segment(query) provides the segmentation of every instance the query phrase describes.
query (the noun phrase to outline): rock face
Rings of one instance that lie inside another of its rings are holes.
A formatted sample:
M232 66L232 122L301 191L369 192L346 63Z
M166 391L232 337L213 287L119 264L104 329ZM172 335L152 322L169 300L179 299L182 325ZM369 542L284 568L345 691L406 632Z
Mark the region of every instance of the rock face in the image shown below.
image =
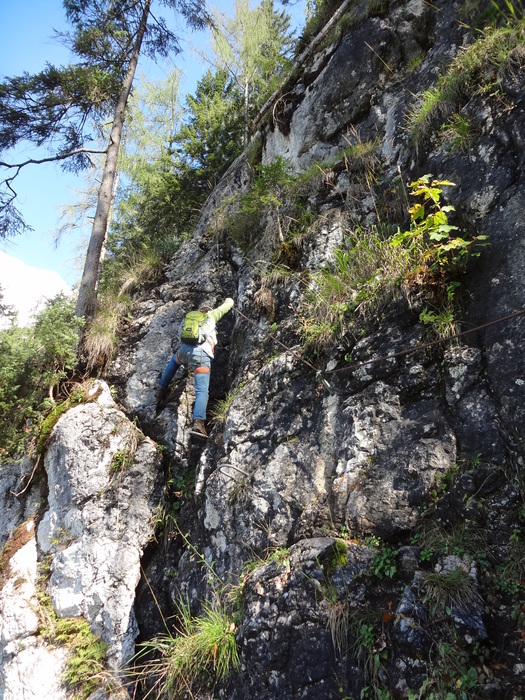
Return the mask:
M0 695L3 699L28 697L56 699L70 697L62 679L65 661L69 654L67 648L53 647L41 633L45 616L37 593L44 586L58 618L83 618L89 622L93 633L107 645L107 664L112 669L123 668L135 652L135 641L139 633L134 612L135 590L140 577L140 559L152 535L155 512L160 500L162 478L161 457L152 441L144 437L115 404L106 385L100 381L93 389L95 401L72 408L61 417L54 428L44 462L49 490L46 507L36 529L34 521L27 521L28 536L21 539L25 526L7 543L15 553L9 559L9 579L2 589L0 600L1 618L0 657L2 661L2 683ZM43 576L48 580L44 585L39 579Z
M226 230L212 240L216 219L235 214L231 199L250 188L250 166L243 156L233 165L206 204L193 237L180 248L161 283L138 298L117 359L108 367L106 379L117 387L119 402L148 438L137 438L134 427L104 389L98 401L70 409L55 427L45 459L49 496L31 489L21 498L5 495L0 505L4 541L30 514L42 511L32 546L38 557L52 556L48 591L58 616L84 616L109 647L108 666L121 668L133 655L139 630L142 641L161 634L181 597L198 616L206 602L217 603L228 587L243 599L234 626L241 662L231 677L213 680L213 689L193 688L194 697L263 700L350 697L448 697L460 688L474 697L515 698L523 695L523 651L520 644L523 544L524 338L525 279L524 218L525 63L521 46L494 79L493 90L476 90L458 107L473 126L468 147L453 147L441 127L447 116L436 109L414 142L405 117L474 36L465 2L350 3L343 33L309 59L259 131L263 164L285 157L298 175L317 162L322 175L304 185L302 204L317 221L299 240L282 242L268 211L241 242ZM455 208L454 223L471 235L487 235L490 245L462 279L461 331L477 330L448 343L429 343L428 328L418 319L425 306L415 284L397 295L356 333L315 354L302 354L300 303L313 272L336 263L336 251L356 228L391 223L406 227L405 183L428 173L457 183L443 194ZM230 295L237 306L218 324L219 344L213 365L209 415L228 399L206 445L193 444L188 433L194 396L192 377L182 377L162 404L155 404L155 384L170 356L171 340L185 311L204 302L215 307ZM36 621L25 609L19 629L9 622L2 633L5 698L23 697L12 678L26 667L26 649L34 648L34 658L57 651L36 645ZM168 517L162 546L151 543L155 507L162 502L167 472L166 507L179 524L170 534ZM373 179L349 156L336 158L343 148L373 144ZM22 466L14 465L1 475L10 492ZM293 274L283 279L268 274L283 262ZM281 220L295 215L291 202L284 202ZM151 439L164 445L164 465ZM47 676L49 688L58 683L56 669ZM15 641L24 638L25 650L15 655ZM0 600L13 600L8 583Z
M38 614L37 581L37 549L34 534L34 521L29 521L19 529L17 537L19 549L14 553L9 562L10 577L0 593L0 676L1 680L0 695L4 700L13 700L26 697L62 699L68 697L62 685L62 676L66 654L65 650L54 648L43 641L37 635L40 625Z
M90 621L93 632L109 645L108 658L113 668L121 667L133 656L138 632L133 611L134 593L140 576L139 567L142 551L152 535L156 483L159 477L160 456L151 440L145 439L114 404L106 386L97 402L72 408L56 426L46 454L45 465L50 486L47 510L38 527L37 539L41 552L52 555L51 574L48 586L49 595L59 617L84 617Z

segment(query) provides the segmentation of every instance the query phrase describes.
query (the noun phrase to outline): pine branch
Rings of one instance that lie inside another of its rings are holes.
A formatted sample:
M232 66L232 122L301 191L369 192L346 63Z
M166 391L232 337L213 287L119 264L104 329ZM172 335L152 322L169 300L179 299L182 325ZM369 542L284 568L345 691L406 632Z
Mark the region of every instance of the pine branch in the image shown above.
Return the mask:
M12 181L23 167L30 164L40 164L48 162L56 162L81 153L90 154L106 154L108 149L98 150L83 148L78 148L63 154L59 154L41 159L29 159L21 163L16 163L10 164L0 160L0 166L10 169L15 168L17 169L17 173L8 180Z

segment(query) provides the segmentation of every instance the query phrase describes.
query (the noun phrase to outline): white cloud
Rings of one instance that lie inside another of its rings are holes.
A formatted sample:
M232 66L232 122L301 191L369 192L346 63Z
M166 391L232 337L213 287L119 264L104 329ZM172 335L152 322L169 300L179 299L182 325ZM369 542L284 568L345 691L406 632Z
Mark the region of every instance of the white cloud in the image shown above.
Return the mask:
M25 326L31 321L31 316L42 307L46 299L51 299L60 293L71 294L71 288L60 276L57 272L28 266L20 260L0 251L0 286L3 292L3 304L14 306L18 313L18 325Z

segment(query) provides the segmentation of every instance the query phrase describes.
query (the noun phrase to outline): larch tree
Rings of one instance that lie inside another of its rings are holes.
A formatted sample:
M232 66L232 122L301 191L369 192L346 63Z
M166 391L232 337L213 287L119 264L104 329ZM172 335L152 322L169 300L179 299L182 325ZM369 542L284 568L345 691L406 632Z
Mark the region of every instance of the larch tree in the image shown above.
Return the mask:
M216 57L216 68L227 70L242 92L244 129L243 144L247 144L249 137L250 107L256 94L266 96L272 92L274 77L284 71L289 63L288 57L294 43L293 34L290 30L290 17L283 11L278 13L274 8L273 0L264 0L251 10L250 0L234 0L234 15L230 17L218 11L214 15L214 29L212 33L212 49ZM257 100L259 107L262 103L263 97Z
M164 81L148 81L141 79L129 102L123 144L119 158L119 166L124 182L118 193L113 219L108 235L106 266L102 273L102 286L107 289L109 279L118 284L114 272L146 251L155 252L172 250L177 247L182 237L184 214L177 205L180 189L178 172L180 160L173 148L175 136L181 120L182 110L179 104L178 93L181 76L179 69L173 69Z
M0 237L11 235L24 229L25 224L14 203L16 199L14 180L24 165L62 160L64 168L75 171L89 165L91 151L89 145L93 139L91 130L109 117L111 124L109 141L103 152L105 157L102 179L98 192L96 211L79 289L76 311L77 317L90 316L95 309L99 266L107 229L120 146L128 103L140 54L153 58L180 51L178 40L168 29L165 19L152 13L152 0L64 0L66 15L73 28L72 32L61 35L61 39L72 48L79 59L78 63L58 68L48 64L41 73L5 79L0 85L0 154L24 141L53 149L49 157L16 163L0 162L8 173L1 184L0 199ZM154 0L161 5L181 14L192 29L203 29L208 22L204 0Z

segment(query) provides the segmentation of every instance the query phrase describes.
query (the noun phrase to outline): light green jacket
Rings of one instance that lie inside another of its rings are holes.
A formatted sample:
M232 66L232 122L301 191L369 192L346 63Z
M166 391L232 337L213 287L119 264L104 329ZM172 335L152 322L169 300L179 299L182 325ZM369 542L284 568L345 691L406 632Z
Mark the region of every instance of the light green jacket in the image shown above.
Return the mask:
M227 298L222 305L210 311L207 318L202 327L202 331L205 337L205 342L200 344L200 346L212 359L214 356L214 349L217 343L217 338L215 326L218 321L233 307L234 303L232 298Z

